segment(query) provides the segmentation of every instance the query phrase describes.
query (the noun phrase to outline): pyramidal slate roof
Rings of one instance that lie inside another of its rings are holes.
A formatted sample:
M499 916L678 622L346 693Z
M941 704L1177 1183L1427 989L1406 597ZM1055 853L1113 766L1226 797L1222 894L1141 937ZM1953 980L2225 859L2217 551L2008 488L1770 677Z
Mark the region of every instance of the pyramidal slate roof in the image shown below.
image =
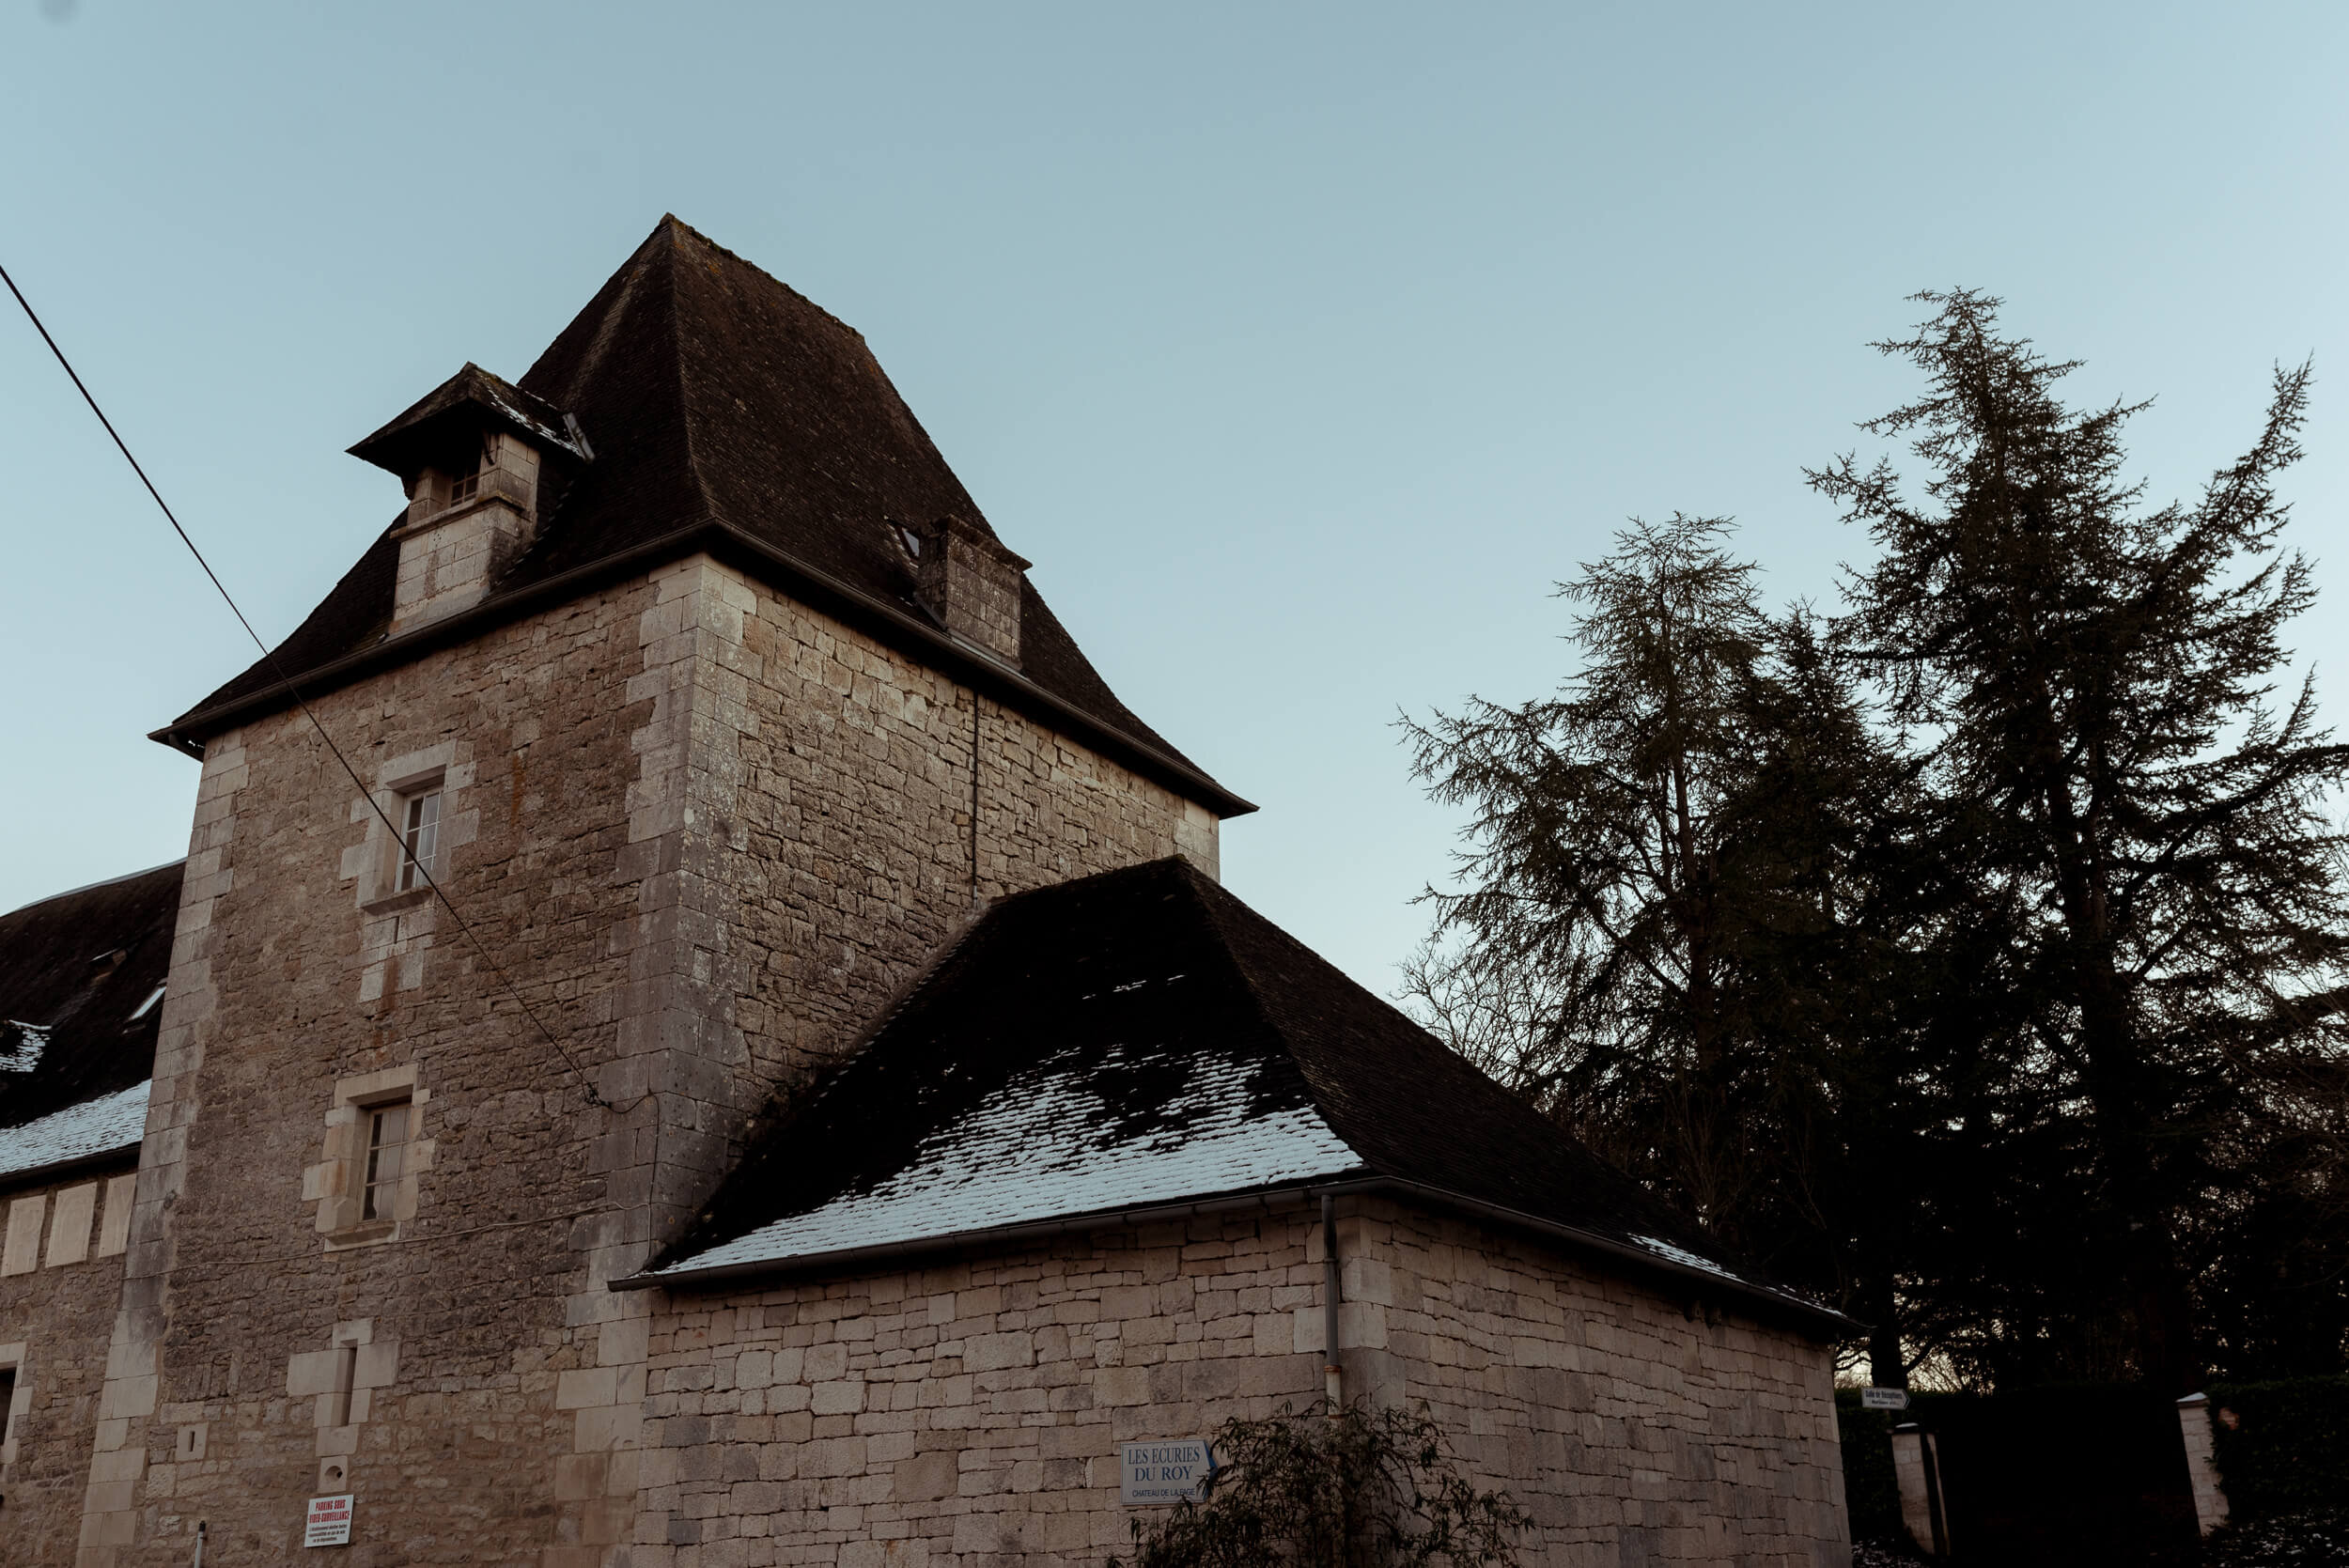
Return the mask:
M183 861L63 893L0 915L0 1184L135 1148L141 1136L183 874Z
M1169 859L1010 897L992 906L910 991L858 1053L813 1097L780 1101L753 1136L744 1159L687 1232L627 1285L681 1288L1078 1228L1281 1193L1381 1189L1536 1232L1712 1294L1732 1293L1827 1329L1843 1319L1722 1255L1691 1226L1428 1034L1184 862Z
M376 460L409 430L459 402L506 402L511 419L584 440L530 548L506 567L482 606L397 639L389 636L398 548L390 527L280 646L154 737L193 751L210 735L291 702L281 671L308 694L614 580L705 549L1081 737L1225 816L1254 809L1208 777L1117 699L1031 584L1023 587L1020 659L1015 671L951 640L915 597L912 570L892 531L954 515L993 531L857 333L770 275L668 216L513 386L471 365L352 450Z

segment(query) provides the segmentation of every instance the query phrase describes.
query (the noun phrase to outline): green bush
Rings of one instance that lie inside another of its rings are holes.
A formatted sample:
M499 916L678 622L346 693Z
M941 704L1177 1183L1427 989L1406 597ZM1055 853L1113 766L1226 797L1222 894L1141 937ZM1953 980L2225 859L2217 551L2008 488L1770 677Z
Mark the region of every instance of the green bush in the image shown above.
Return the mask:
M1480 1492L1463 1476L1439 1426L1425 1413L1347 1405L1331 1415L1324 1403L1298 1414L1284 1406L1271 1419L1226 1421L1210 1441L1219 1461L1202 1504L1181 1503L1153 1523L1133 1521L1134 1555L1123 1568L1259 1568L1283 1562L1339 1568L1507 1568L1517 1560L1514 1543L1531 1520L1503 1492Z
M2337 1506L2349 1495L2349 1376L2340 1375L2213 1387L2209 1391L2217 1459L2232 1518L2248 1521Z

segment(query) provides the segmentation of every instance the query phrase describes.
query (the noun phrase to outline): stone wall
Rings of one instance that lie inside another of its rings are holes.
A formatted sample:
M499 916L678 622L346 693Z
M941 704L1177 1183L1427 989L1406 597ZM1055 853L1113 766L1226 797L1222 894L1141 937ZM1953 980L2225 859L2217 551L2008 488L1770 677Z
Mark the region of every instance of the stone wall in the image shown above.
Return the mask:
M1064 1240L929 1268L662 1300L651 1319L633 1568L729 1568L741 1563L991 1567L1093 1562L1127 1544L1132 1514L1119 1507L1115 1458L1121 1441L1206 1436L1221 1420L1306 1405L1322 1393L1322 1271L1318 1215L1292 1207ZM1380 1201L1343 1200L1341 1352L1350 1397L1430 1406L1481 1483L1508 1488L1536 1519L1522 1560L1549 1568L1695 1563L1843 1568L1848 1563L1828 1347L1685 1299L1509 1235Z
M733 1564L840 1564L845 1568L1086 1563L1128 1544L1128 1514L1118 1505L1117 1444L1144 1438L1201 1436L1228 1415L1269 1416L1283 1401L1300 1408L1320 1393L1321 1360L1293 1344L1295 1313L1317 1299L1320 1272L1307 1247L1316 1218L1292 1207L1095 1235L913 1271L663 1300L653 1315L647 1371L642 1497L630 1568L733 1568Z
M7 1241L0 1249L0 1369L15 1371L13 1399L0 1404L8 1434L0 1448L0 1560L13 1566L70 1562L89 1469L94 1414L105 1375L108 1335L121 1285L132 1179L126 1172L101 1171L0 1192Z
M613 1174L614 1203L578 1233L586 1265L565 1319L583 1335L560 1397L578 1423L564 1466L559 1568L594 1568L624 1536L632 1515L647 1303L604 1284L639 1267L734 1164L749 1117L777 1086L796 1086L848 1044L969 918L980 899L1181 851L1213 865L1214 820L1178 798L862 635L703 557L659 570L637 625L643 668L629 683L639 771L629 786L618 875L636 890L636 914L607 947L627 968L613 1051L598 1079L606 1099L630 1109L599 1141L597 1162Z
M1730 1297L1699 1298L1585 1264L1489 1227L1375 1200L1338 1227L1346 1301L1339 1332L1355 1377L1381 1398L1423 1402L1454 1432L1480 1475L1506 1483L1534 1515L1540 1547L1528 1560L1591 1568L1654 1563L1735 1563L1761 1568L1846 1568L1849 1548L1832 1389L1833 1348L1757 1321ZM1299 1343L1321 1343L1320 1323L1299 1316Z
M366 785L356 790L299 713L272 715L208 748L120 1299L93 1428L79 1561L182 1563L202 1518L213 1568L283 1560L307 1496L348 1489L359 1498L353 1561L602 1563L634 1513L648 1333L643 1296L608 1292L729 1165L751 1110L837 1051L964 919L980 897L1181 850L1213 863L1212 820L1170 794L824 617L701 557L489 633L312 701ZM337 1229L354 1094L412 1083L420 1168L397 1224ZM423 893L387 894L390 844L367 797L427 774L443 790L442 876L471 932ZM974 719L979 820L972 823Z

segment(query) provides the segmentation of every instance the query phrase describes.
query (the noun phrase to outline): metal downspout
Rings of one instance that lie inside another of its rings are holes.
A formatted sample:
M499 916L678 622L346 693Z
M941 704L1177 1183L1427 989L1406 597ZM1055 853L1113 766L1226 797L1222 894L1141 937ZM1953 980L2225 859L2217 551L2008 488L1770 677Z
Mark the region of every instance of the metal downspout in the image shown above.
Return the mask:
M1339 1308L1341 1288L1341 1272L1338 1257L1333 1196L1325 1192L1320 1199L1325 1260L1324 1300L1325 1356L1325 1394L1332 1415L1344 1405L1343 1374L1338 1352Z

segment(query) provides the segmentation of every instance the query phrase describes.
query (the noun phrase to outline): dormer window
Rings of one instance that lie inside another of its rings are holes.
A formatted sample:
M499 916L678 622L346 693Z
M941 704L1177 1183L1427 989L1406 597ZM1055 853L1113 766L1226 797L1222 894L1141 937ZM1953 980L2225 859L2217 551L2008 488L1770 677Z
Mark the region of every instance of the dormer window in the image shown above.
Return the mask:
M410 502L406 516L392 532L400 548L391 626L394 635L477 605L492 592L503 570L536 542L541 493L556 493L588 458L567 412L471 365L405 413L352 448L354 454L398 475Z
M909 557L918 561L922 553L922 540L920 535L912 528L903 523L895 524L897 535Z
M454 506L474 499L479 492L481 478L481 468L477 464L472 473L454 477L451 482L447 505Z

